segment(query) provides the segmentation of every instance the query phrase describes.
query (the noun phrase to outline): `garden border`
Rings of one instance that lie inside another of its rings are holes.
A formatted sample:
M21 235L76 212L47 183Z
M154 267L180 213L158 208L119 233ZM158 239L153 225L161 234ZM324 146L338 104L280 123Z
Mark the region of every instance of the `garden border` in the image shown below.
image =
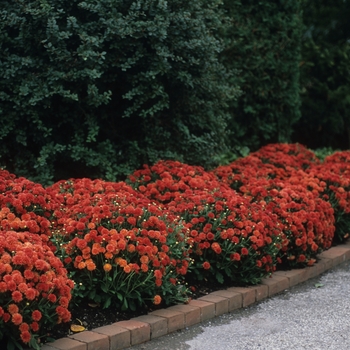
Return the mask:
M249 305L272 296L309 279L313 278L338 265L350 259L350 242L333 247L321 253L318 261L314 266L286 271L277 271L269 278L264 278L259 285L248 287L233 287L223 290L216 291L182 305L177 305L151 312L147 315L140 316L126 321L122 321L88 331L77 333L44 345L41 350L121 350L185 328Z

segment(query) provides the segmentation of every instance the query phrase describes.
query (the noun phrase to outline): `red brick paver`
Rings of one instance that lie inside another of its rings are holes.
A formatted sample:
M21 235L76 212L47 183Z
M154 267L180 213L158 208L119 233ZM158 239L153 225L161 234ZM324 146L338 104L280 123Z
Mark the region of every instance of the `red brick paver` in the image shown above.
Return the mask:
M56 349L65 350L87 350L87 344L68 338L61 338L51 343L47 343L40 349L45 350L51 350L53 349L58 350Z
M167 325L168 333L172 333L173 332L184 328L185 326L185 317L183 312L176 311L167 309L161 309L150 313L150 315L162 317L166 319L167 321Z
M269 297L280 292L284 291L284 290L289 288L289 279L286 277L274 275L273 274L270 278L266 278L262 279L261 283L268 286L268 295Z
M129 329L123 328L118 325L118 323L113 324L101 327L94 329L94 332L109 336L110 345L110 349L116 350L125 349L125 348L130 346L131 344L131 333Z
M149 324L144 322L137 321L133 319L130 320L117 322L116 324L120 327L128 329L131 333L131 345L135 345L150 340L151 328Z
M226 290L242 294L242 306L245 307L252 304L256 301L256 291L254 287L244 288L246 287L231 287Z
M189 304L200 308L201 312L200 311L201 317L201 322L202 322L215 317L215 303L196 299L198 300L191 300Z
M153 339L164 335L168 333L168 328L167 319L162 317L151 315L144 315L134 318L133 320L139 321L144 323L148 323L150 326L151 335L151 339Z
M201 316L201 312L200 308L193 305L187 305L176 305L168 308L171 310L182 312L184 313L185 321L185 327L187 327L191 326L200 322Z
M229 312L229 300L228 298L216 295L213 295L212 293L205 296L199 298L198 300L206 301L207 302L211 302L215 304L215 316L218 316Z
M237 309L242 307L242 302L243 298L242 293L228 289L229 290L222 290L211 293L211 295L215 295L226 298L229 300L228 311L231 312Z
M85 331L83 332L77 333L70 336L68 337L74 339L87 344L87 350L102 350L109 349L109 337L105 335L97 333L93 331Z

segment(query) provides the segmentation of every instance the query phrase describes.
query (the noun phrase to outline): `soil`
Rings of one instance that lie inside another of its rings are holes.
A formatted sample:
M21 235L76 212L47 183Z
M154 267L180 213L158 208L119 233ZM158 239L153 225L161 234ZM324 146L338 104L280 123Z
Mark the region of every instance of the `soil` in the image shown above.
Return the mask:
M123 312L112 306L107 309L103 309L100 307L91 307L89 302L84 302L77 305L71 305L70 310L72 315L71 322L63 324L57 326L48 333L48 338L57 339L73 334L69 327L73 324L82 325L87 330L89 330L121 321L126 320L146 314L155 310L158 308L162 308L166 307L161 305L158 307L155 306L137 310L133 312L129 311ZM196 299L217 290L227 288L228 286L213 284L206 284L197 284L192 286L192 292L191 299Z

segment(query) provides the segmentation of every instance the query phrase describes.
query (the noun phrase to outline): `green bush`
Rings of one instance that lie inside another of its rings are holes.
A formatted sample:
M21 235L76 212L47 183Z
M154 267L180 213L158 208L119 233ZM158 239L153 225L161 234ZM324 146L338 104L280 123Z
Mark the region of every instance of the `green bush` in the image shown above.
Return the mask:
M350 146L350 74L349 70L350 60L350 46L349 42L350 32L348 22L350 14L350 5L349 1L338 0L334 1L326 0L319 1L310 0L303 2L303 9L304 33L302 43L301 80L302 117L297 125L295 134L293 138L311 148L319 148L328 147L346 149Z
M228 85L228 74L217 58L223 47L216 33L223 18L219 0L201 1L174 0L170 2L150 0L125 1L103 0L72 1L64 0L20 0L15 2L6 0L2 2L0 14L0 139L3 145L0 163L11 171L46 184L61 178L87 176L91 178L102 177L114 181L146 162L154 162L160 158L175 158L191 163L199 163L204 166L214 165L213 160L226 149L226 106L238 93L237 85Z
M277 1L255 1L227 0L223 2L231 19L230 27L222 32L225 42L225 51L221 54L222 62L231 70L239 70L239 76L232 76L231 84L239 84L243 92L242 97L230 104L231 116L229 127L232 134L231 139L231 149L235 149L241 154L241 146L248 146L252 151L269 142L289 142L293 124L300 118L299 74L301 22L300 7L300 2L295 0Z

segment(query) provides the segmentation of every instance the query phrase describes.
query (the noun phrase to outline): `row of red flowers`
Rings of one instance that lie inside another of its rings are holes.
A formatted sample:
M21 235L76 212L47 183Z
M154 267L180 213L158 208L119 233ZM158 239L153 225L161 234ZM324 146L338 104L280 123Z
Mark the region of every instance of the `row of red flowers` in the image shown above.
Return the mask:
M45 189L40 185L0 169L0 339L6 335L15 344L24 343L36 348L40 337L57 323L70 321L69 304L72 297L76 303L88 299L106 308L112 303L123 309L134 309L138 306L165 305L184 301L190 297L189 286L201 280L237 285L256 284L279 268L301 267L314 264L320 252L346 239L350 222L349 185L350 152L339 152L327 157L322 164L311 151L298 144L276 144L266 146L246 157L208 172L198 166L192 166L175 161L163 161L136 171L124 182L114 183L101 180L75 179L60 181Z

